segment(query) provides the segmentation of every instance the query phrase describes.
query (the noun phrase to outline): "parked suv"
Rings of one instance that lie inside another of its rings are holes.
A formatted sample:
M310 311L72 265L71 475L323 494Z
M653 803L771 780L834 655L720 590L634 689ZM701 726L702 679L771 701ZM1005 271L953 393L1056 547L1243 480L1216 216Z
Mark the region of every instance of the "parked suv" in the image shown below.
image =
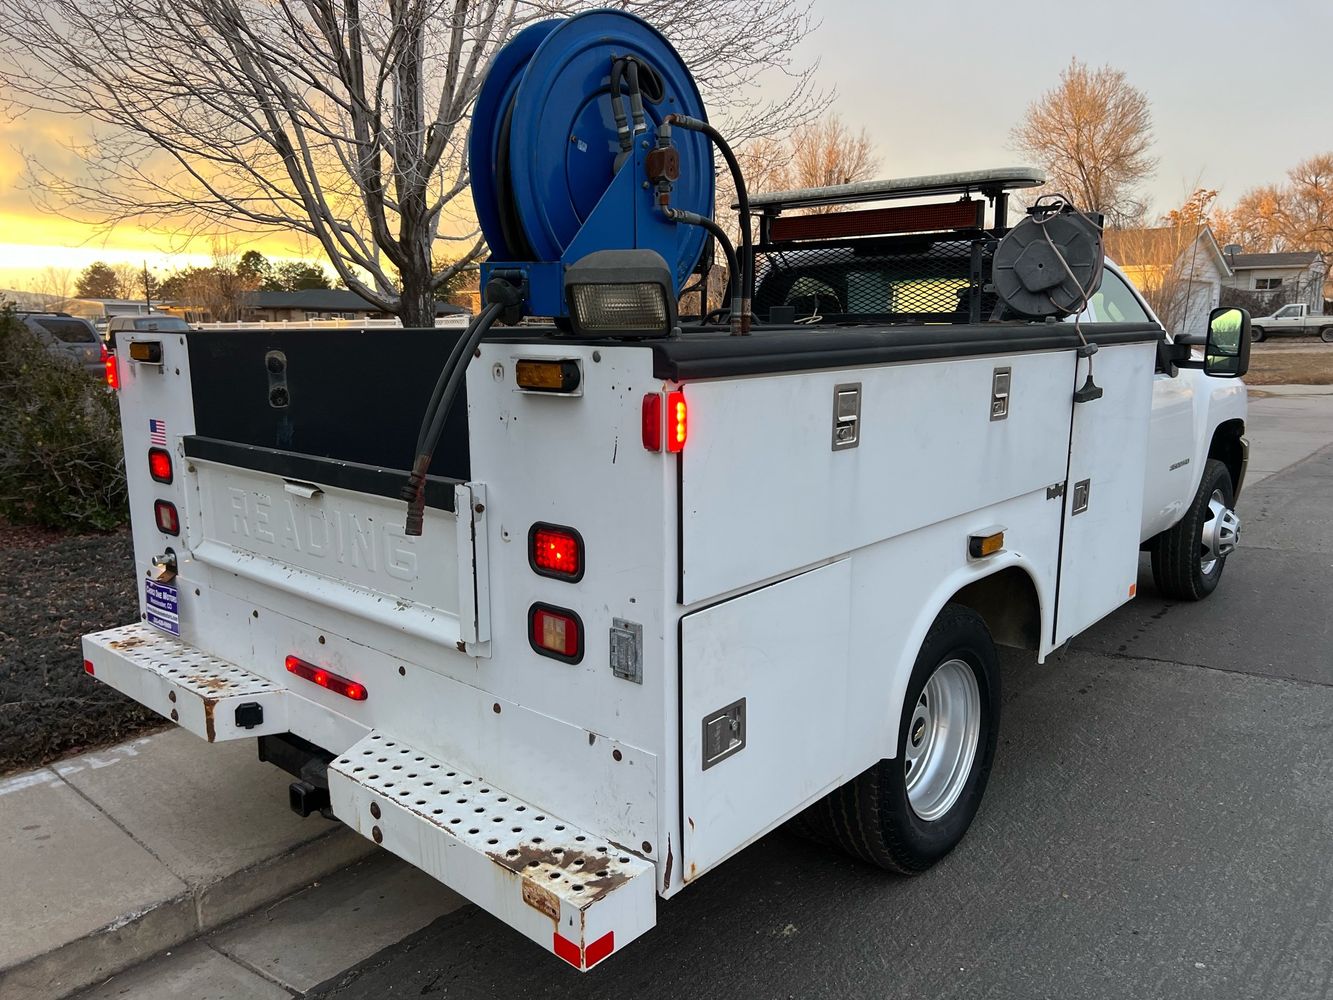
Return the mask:
M101 379L105 372L106 352L93 326L87 320L62 313L19 312L18 317L52 354L66 359L84 368L89 374Z

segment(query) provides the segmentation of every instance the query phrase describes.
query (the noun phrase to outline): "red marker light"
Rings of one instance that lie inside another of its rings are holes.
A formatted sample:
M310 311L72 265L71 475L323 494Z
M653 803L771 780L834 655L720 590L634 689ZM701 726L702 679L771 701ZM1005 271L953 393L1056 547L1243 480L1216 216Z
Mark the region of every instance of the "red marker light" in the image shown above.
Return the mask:
M170 455L164 448L151 448L148 455L149 461L149 471L152 478L159 483L170 484L173 478L172 462Z
M95 668L93 662L90 660L85 659L83 662L83 666L85 673L91 676L95 676Z
M683 391L677 390L668 393L666 397L666 445L668 453L677 453L682 452L687 439L688 423L687 405Z
M293 656L287 656L285 662L286 669L296 675L343 696L355 701L366 701L368 694L367 688L361 684Z
M102 344L101 349L101 360L103 361L105 373L105 379L107 386L113 389L118 390L120 386L118 375L117 360L115 355L108 352L106 347Z
M155 501L155 518L158 529L163 533L175 536L179 535L180 527L178 513L174 504L168 501L159 499Z
M534 604L529 611L529 638L532 648L538 653L574 664L581 661L583 654L581 619L572 611L543 604Z
M584 569L583 544L580 534L572 528L540 523L533 525L529 533L529 557L531 569L538 574L577 583L582 578Z
M660 393L649 393L644 396L642 404L642 439L645 449L659 453L662 449L662 428L663 424L662 407L662 397Z

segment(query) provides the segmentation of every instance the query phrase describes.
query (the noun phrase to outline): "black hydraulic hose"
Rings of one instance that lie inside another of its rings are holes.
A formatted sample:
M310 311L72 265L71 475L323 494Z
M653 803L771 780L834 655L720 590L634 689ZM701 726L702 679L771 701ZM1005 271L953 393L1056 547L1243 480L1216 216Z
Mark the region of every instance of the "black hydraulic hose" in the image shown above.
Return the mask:
M741 241L742 289L739 333L748 334L751 324L751 302L753 278L754 255L748 195L740 165L729 145L719 131L706 122L693 117L679 114L671 114L665 119L667 123L704 134L717 146L729 168L737 194Z
M410 536L421 536L424 521L425 481L438 442L469 362L481 339L489 330L504 309L502 304L496 303L487 307L475 318L456 343L438 379L419 432L416 454L410 476L399 495L409 504L404 533Z
M725 231L711 219L698 214L665 205L663 209L665 216L673 221L701 227L711 234L721 248L727 261L729 280L732 290L731 316L733 324L733 332L736 332L736 322L741 313L742 285L742 274L739 268L736 252Z
M647 131L639 77L639 65L637 60L631 58L626 60L626 71L629 88L629 94L630 108L633 121L633 135Z
M618 138L621 153L628 153L632 148L632 136L629 130L628 121L621 93L621 82L626 69L626 60L621 58L613 61L610 76L610 86L611 102Z

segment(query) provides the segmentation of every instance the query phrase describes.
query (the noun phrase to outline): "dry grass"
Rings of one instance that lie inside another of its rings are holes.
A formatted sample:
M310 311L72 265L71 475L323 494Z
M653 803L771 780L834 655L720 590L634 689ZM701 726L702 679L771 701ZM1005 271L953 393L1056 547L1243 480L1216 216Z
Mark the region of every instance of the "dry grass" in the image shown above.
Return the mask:
M1245 383L1255 386L1289 384L1333 385L1333 347L1316 347L1312 346L1310 350L1265 350L1256 346L1252 351L1249 373L1245 377Z

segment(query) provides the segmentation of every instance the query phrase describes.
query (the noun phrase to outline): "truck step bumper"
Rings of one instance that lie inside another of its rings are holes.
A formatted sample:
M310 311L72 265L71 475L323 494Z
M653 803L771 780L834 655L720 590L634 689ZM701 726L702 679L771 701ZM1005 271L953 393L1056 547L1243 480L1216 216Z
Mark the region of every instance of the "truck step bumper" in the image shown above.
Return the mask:
M288 690L236 665L204 653L147 624L135 623L83 636L84 665L98 679L211 743L288 732Z
M327 775L334 812L344 823L444 883L580 970L587 970L656 924L655 866L587 831L582 830L456 767L373 731L330 764Z

